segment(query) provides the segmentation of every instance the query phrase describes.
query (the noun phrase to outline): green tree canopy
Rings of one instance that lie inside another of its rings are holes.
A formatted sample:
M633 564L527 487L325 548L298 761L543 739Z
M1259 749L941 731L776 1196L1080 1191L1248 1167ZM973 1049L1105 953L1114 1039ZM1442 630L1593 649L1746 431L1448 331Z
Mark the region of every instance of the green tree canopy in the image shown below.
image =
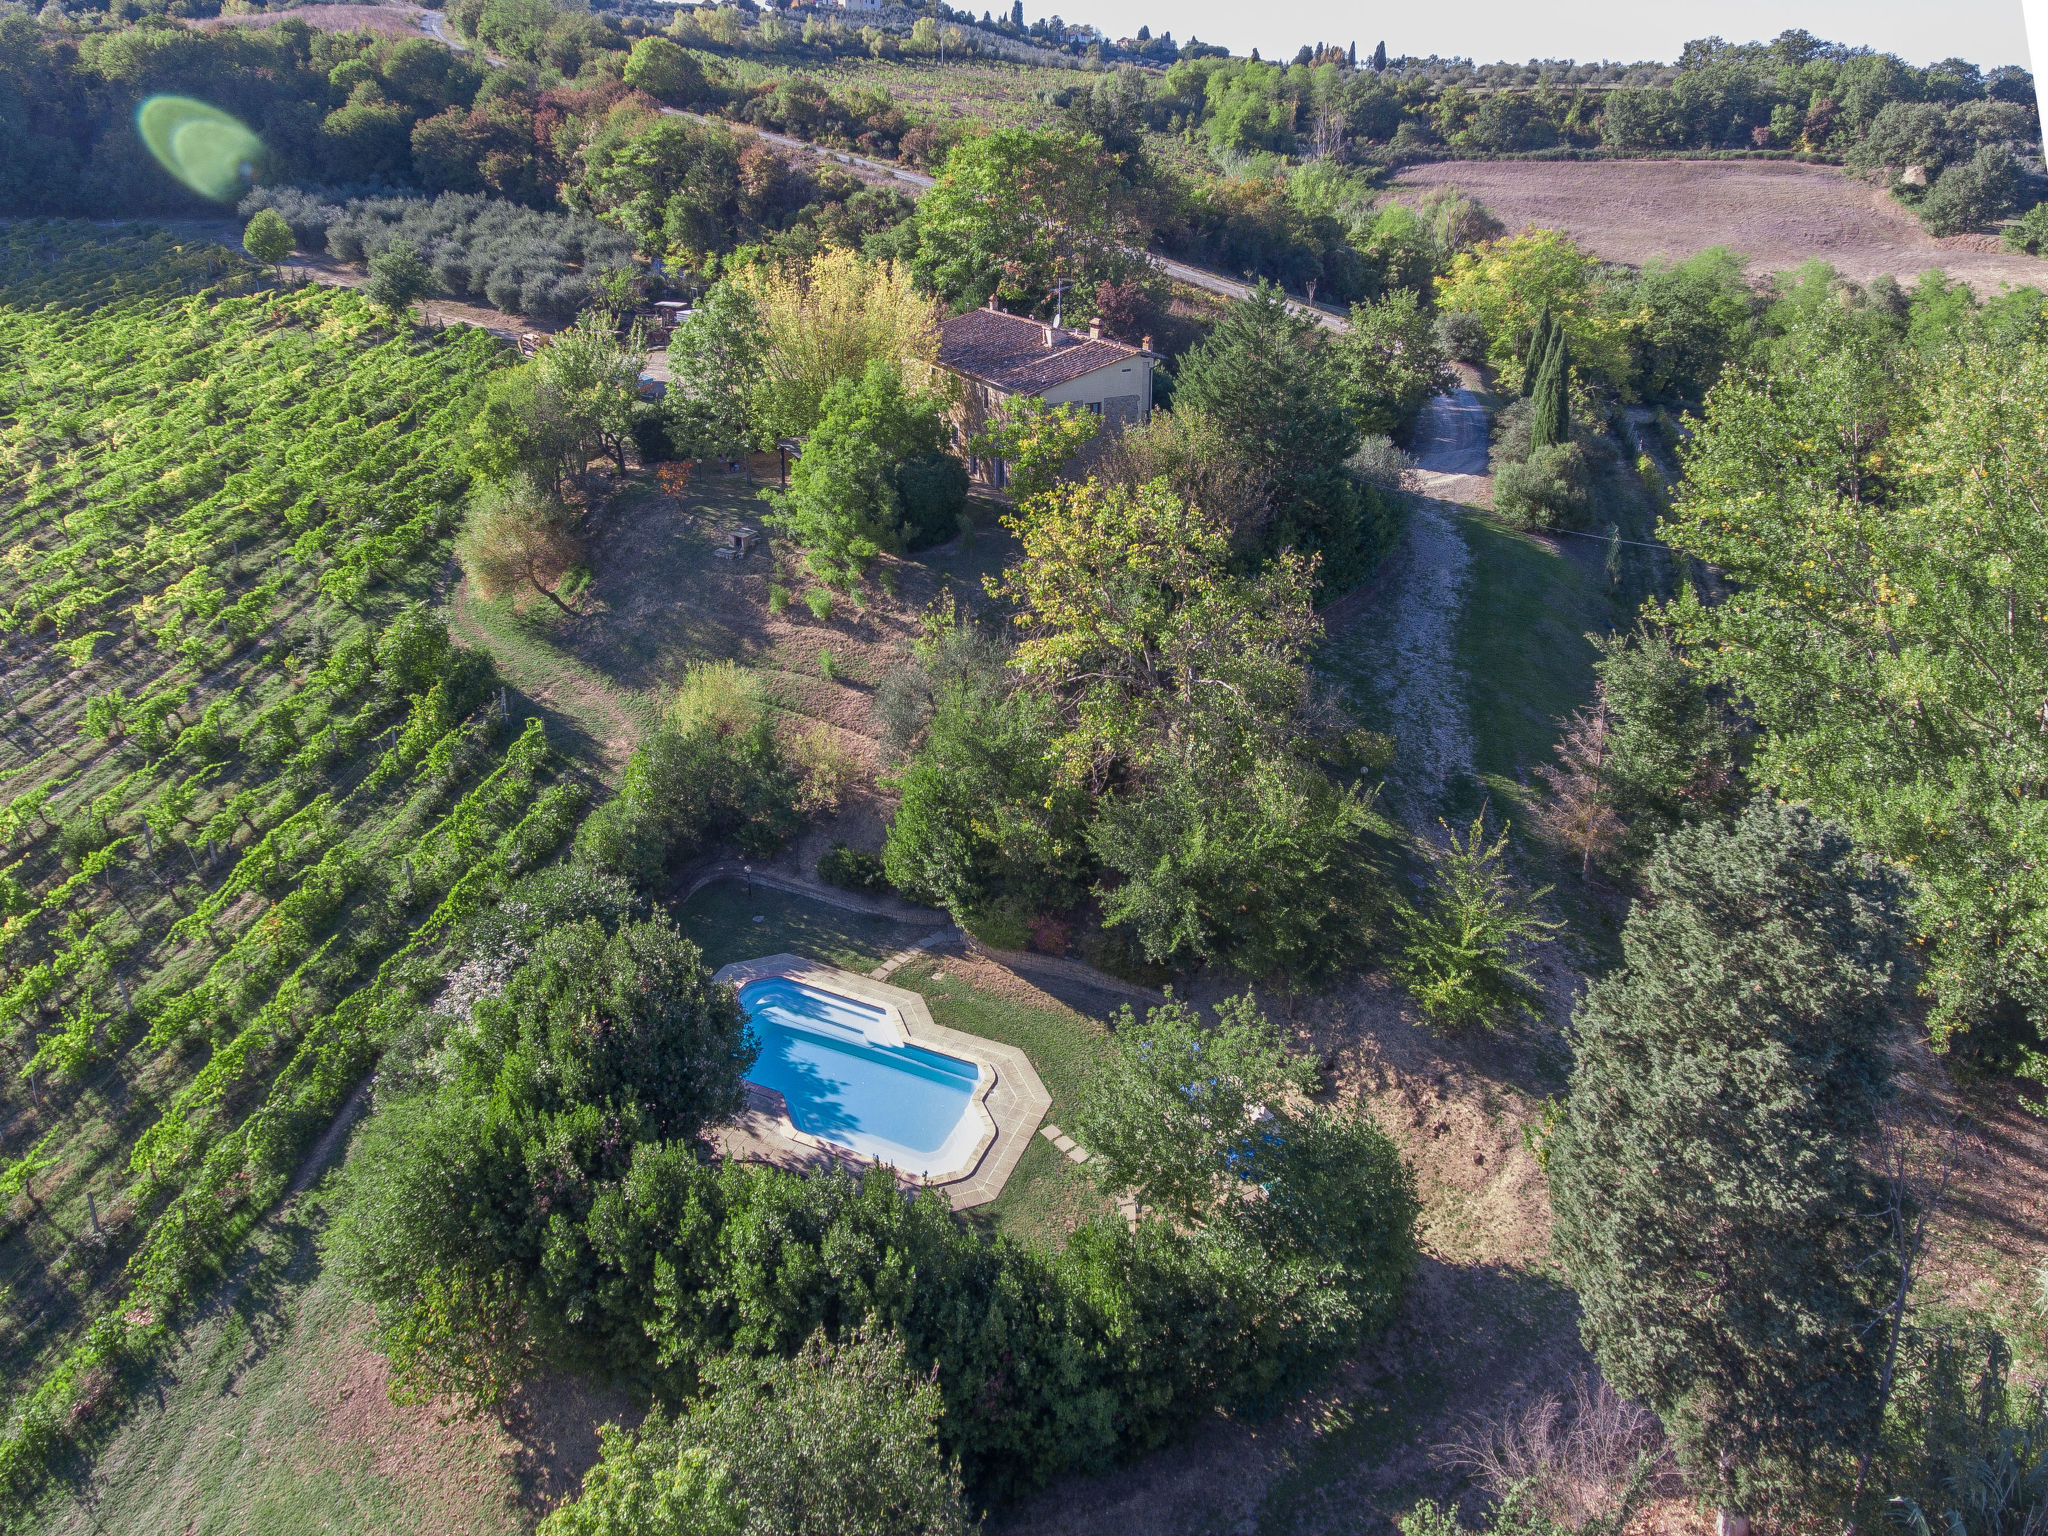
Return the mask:
M395 317L407 314L413 305L434 291L435 285L432 274L413 247L404 241L393 241L369 261L366 290L373 301Z
M1457 383L1435 330L1434 319L1412 289L1397 289L1376 302L1352 307L1350 331L1336 343L1348 410L1359 432L1410 441L1429 399L1451 391Z
M273 267L281 265L296 247L290 226L275 209L263 208L250 219L243 233L243 247L257 260Z
M1315 319L1292 312L1278 286L1262 283L1250 298L1233 303L1207 337L1184 356L1175 370L1172 399L1176 413L1197 413L1212 421L1265 480L1274 510L1266 550L1290 549L1323 556L1325 580L1341 585L1361 574L1377 545L1377 531L1363 526L1370 509L1342 465L1358 447L1360 431L1347 405L1345 373L1338 350Z
M686 321L672 333L667 350L670 384L664 400L671 438L679 455L692 458L719 458L760 444L750 405L761 375L765 342L757 310L749 293L737 284L723 281L713 287Z
M373 1117L347 1179L333 1239L345 1270L374 1307L400 1389L423 1398L451 1388L493 1404L531 1367L537 1339L557 1338L570 1319L547 1305L550 1262L605 1183L622 1175L639 1145L692 1138L701 1127L737 1114L752 1052L734 993L712 983L699 951L664 918L607 927L585 917L542 933L499 995L476 1002L469 1023L446 1031L447 1064Z
M2048 345L1965 332L1940 367L1924 370L1885 333L1830 305L1783 337L1770 370L1730 377L1712 394L1669 537L1676 547L1725 571L1729 586L1716 602L1691 593L1670 610L1680 636L1710 675L1734 687L1762 729L1751 770L1760 781L1806 799L1913 872L1917 916L1932 945L1935 1039L1972 1029L1976 1045L2039 1070L2048 1021L2048 804L2036 790L2048 777L2048 624L2048 541L2041 537L2040 486L2048 475Z
M689 106L704 94L706 82L704 71L697 58L667 38L643 37L634 43L623 72L624 82L669 106Z
M1412 1225L1417 1207L1411 1176L1393 1145L1370 1119L1344 1107L1317 1104L1309 1097L1319 1082L1312 1064L1291 1054L1250 993L1218 1003L1211 1021L1172 997L1139 1019L1127 1005L1114 1023L1108 1058L1088 1080L1077 1119L1098 1182L1107 1193L1128 1191L1168 1220L1230 1241L1248 1237L1266 1252L1329 1275L1363 1308L1380 1315L1397 1298L1413 1265Z
M805 549L809 566L826 582L849 585L858 580L873 555L902 548L905 528L896 474L915 456L939 453L945 439L941 403L936 397L905 389L899 364L877 359L858 380L842 379L825 392L823 417L806 442L785 493L763 493L776 507L769 520Z
M1559 1256L1581 1301L1583 1334L1610 1382L1658 1410L1697 1488L1736 1508L1762 1506L1775 1493L1825 1483L1864 1445L1876 1401L1883 1334L1877 1325L1893 1273L1876 1213L1884 1203L1858 1157L1890 1082L1888 1050L1910 987L1903 880L1857 852L1844 833L1801 808L1755 801L1730 828L1710 824L1674 833L1650 860L1646 893L1623 929L1623 969L1593 985L1574 1018L1576 1057L1564 1120L1547 1147Z
M1197 961L1216 955L1255 974L1314 979L1333 965L1362 921L1356 845L1366 814L1357 791L1335 786L1310 759L1316 731L1305 723L1307 649L1319 631L1311 600L1314 563L1286 552L1253 576L1235 569L1224 524L1189 507L1162 477L1135 488L1092 481L1050 491L1014 521L1024 556L991 590L1012 602L1022 638L1009 662L1014 683L976 676L946 690L917 759L905 772L887 856L893 880L946 902L986 938L988 913L1003 912L1016 944L1032 915L1071 906L1086 878L1101 872L1103 913L1154 960Z
M634 1437L612 1430L580 1497L542 1522L545 1536L967 1536L958 1466L937 1448L943 1399L933 1379L909 1371L901 1341L881 1328L864 1326L836 1345L817 1333L790 1359L727 1356L706 1370L709 1396L673 1419L657 1411Z
M1096 136L1062 130L1000 129L962 141L951 151L934 186L920 199L914 221L916 252L911 264L919 279L957 309L978 307L994 296L1021 310L1050 309L1053 286L1061 280L1078 285L1064 311L1077 316L1099 283L1124 280L1143 264L1129 249L1129 232L1118 228L1118 167Z

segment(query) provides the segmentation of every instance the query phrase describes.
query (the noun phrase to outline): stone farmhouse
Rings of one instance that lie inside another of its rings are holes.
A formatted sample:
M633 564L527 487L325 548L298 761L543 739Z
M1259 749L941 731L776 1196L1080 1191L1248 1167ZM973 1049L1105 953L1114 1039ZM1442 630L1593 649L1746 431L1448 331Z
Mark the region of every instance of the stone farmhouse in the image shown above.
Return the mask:
M953 414L958 441L965 443L1013 396L1037 396L1052 404L1072 403L1102 418L1112 430L1145 421L1152 411L1154 354L1149 335L1137 347L1103 336L1099 320L1084 335L1049 323L1003 312L992 299L988 307L949 318L942 326L937 364L962 380L961 398ZM969 464L975 478L998 488L1004 483L1005 470L1000 461L976 459Z

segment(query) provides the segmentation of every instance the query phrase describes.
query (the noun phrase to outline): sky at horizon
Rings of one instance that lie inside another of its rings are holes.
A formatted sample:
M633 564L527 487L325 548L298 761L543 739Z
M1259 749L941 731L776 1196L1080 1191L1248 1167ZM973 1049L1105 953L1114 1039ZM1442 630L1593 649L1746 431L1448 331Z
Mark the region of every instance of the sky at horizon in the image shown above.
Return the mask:
M1141 23L1185 41L1191 34L1244 54L1257 47L1265 57L1289 57L1305 42L1358 43L1362 52L1384 39L1390 53L1472 58L1479 63L1531 57L1671 61L1687 40L1715 34L1731 41L1763 40L1800 26L1822 38L1891 51L1917 65L1956 55L1987 68L2010 63L2031 67L2021 0L1959 0L1945 6L1914 0L1701 0L1644 4L1639 0L1585 0L1563 5L1529 5L1526 0L1474 0L1420 11L1354 7L1331 0L1270 0L1251 6L1236 0L1073 0L1069 22L1090 22L1113 36L1134 34ZM1027 18L1053 14L1052 0L1026 0ZM2035 7L2048 12L2048 0L2030 0Z

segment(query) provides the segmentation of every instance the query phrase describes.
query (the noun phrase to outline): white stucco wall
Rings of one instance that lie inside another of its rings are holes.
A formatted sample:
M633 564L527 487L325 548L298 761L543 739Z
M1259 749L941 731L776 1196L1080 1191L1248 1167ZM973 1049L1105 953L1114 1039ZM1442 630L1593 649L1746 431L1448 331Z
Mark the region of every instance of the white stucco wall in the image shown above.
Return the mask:
M1152 409L1152 365L1149 359L1139 356L1122 363L1114 363L1042 392L1042 396L1050 405L1067 403L1104 407L1104 414L1109 416L1108 401L1136 397L1136 407L1126 407L1134 412L1123 424L1129 425L1144 421Z

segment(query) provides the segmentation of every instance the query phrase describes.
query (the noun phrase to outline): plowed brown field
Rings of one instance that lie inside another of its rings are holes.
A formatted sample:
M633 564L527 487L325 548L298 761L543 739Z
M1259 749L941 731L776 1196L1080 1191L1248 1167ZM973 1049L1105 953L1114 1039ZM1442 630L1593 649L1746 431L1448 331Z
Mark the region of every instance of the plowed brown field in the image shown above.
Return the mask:
M1988 235L1936 240L1883 191L1832 168L1781 161L1588 161L1584 162L1476 161L1430 163L1407 168L1395 186L1396 197L1453 184L1487 204L1513 231L1529 225L1564 229L1591 251L1609 260L1639 265L1656 256L1682 258L1712 246L1727 246L1748 256L1758 274L1791 268L1817 257L1827 259L1845 276L1861 282L1886 272L1907 281L1934 267L1967 281L1981 296L1996 293L2002 284L2048 287L2048 260L1999 252Z

